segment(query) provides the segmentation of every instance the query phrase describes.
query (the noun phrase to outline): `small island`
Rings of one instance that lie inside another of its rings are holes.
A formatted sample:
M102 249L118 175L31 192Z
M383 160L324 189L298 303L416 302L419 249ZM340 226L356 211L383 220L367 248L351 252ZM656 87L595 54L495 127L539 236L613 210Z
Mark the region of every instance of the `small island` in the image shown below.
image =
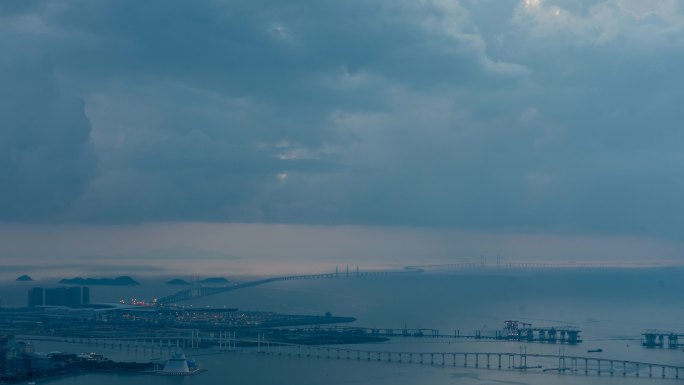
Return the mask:
M182 279L176 278L170 280L165 283L167 285L187 285L191 284L187 281Z
M16 281L23 282L29 282L34 280L28 275L22 275L17 278L16 277Z
M126 286L139 285L139 283L128 276L120 276L115 278L83 278L79 277L68 279L63 279L58 282L61 284L79 285L86 286Z

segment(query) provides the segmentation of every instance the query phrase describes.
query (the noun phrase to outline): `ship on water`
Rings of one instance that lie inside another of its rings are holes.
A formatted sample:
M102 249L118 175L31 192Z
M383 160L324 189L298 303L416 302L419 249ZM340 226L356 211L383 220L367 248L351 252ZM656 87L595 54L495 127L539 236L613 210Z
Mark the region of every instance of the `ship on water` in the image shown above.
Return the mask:
M184 353L180 352L175 354L167 361L162 370L158 371L158 374L162 375L175 376L182 376L193 375L198 374L204 371L204 369L200 369L197 365L195 361L186 357Z

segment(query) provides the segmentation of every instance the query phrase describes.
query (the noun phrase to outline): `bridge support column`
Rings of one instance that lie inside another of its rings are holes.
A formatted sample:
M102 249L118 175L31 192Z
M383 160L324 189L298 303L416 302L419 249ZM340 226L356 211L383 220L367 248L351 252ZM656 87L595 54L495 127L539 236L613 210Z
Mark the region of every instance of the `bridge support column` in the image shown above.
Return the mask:
M498 354L498 369L501 369L502 366L501 361L501 354Z
M479 366L479 354L476 353L475 356L476 358L475 363L475 367L478 368Z
M598 375L602 374L601 373L601 361L599 358L597 361L597 367Z
M652 377L652 365L649 365L649 377Z
M585 366L584 371L585 375L588 374L588 359L584 359Z
M486 354L486 359L487 359L486 363L487 361L486 366L488 368L490 368L490 354Z
M467 367L468 361L468 354L464 354L464 367Z
M665 378L665 367L663 367L665 366L661 367L662 371L662 378Z
M446 354L442 353L442 363L441 363L443 367L445 364L445 355Z

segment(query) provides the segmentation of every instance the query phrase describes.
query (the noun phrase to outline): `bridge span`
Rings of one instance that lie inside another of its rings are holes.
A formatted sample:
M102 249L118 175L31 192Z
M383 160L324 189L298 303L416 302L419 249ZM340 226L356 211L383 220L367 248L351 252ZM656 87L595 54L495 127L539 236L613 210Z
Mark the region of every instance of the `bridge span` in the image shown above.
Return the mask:
M532 372L583 375L637 377L679 379L680 373L684 373L684 366L594 357L557 354L549 354L502 352L455 352L451 351L431 352L418 352L358 349L343 347L272 343L260 337L256 340L258 354L306 358L359 360L380 362L442 366Z
M22 340L47 340L57 342L87 344L125 351L145 351L171 354L183 349L188 356L230 353L254 353L260 355L281 356L308 359L334 359L405 364L428 365L443 367L455 367L539 373L547 373L590 376L612 376L679 379L684 372L684 366L597 357L557 354L544 354L520 352L436 351L414 351L367 349L353 347L322 345L307 345L268 341L263 333L254 338L238 338L235 332L230 331L214 333L212 337L206 335L200 336L199 331L193 330L190 335L162 336L139 338L120 337L100 338L25 336Z
M422 272L421 269L408 268L401 270L358 271L358 269L354 272L349 272L349 270L342 272L294 275L274 277L234 284L235 285L217 287L215 286L196 286L182 290L156 300L157 305L162 306L190 300L203 297L251 287L255 286L284 281L312 279L338 278L359 277L371 277L413 274Z

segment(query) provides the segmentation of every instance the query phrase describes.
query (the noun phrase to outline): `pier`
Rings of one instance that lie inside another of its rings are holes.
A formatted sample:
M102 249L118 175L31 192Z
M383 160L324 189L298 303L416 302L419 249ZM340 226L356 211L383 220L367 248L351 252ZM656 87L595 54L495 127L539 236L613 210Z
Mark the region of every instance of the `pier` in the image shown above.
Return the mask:
M107 349L131 352L152 353L174 353L180 351L189 351L213 347L221 351L235 351L238 339L235 331L222 331L200 335L200 330L189 330L188 334L178 335L165 335L141 337L58 337L36 336L18 336L17 338L23 341L44 341L90 345Z
M664 331L652 329L647 329L642 335L643 339L641 344L646 347L659 347L661 348L665 346L669 348L674 349L684 346L684 344L679 342L681 336L684 338L684 333L681 333L669 331ZM667 340L667 343L664 341Z
M577 344L581 342L580 334L580 330L574 327L569 326L559 327L533 327L531 323L526 323L514 320L506 320L503 332L498 333L499 339L505 339L522 341Z
M299 328L287 328L271 329L276 332L281 331L287 331L293 333L327 333L332 334L363 335L381 337L430 337L434 338L445 337L445 335L441 334L438 329L422 328L374 328L366 327L344 326L334 325L336 326L319 326Z
M345 326L330 326L326 327L318 326L309 328L287 329L304 333L322 333L359 334L383 337L416 337L494 340L505 340L531 342L577 344L582 342L580 335L581 331L577 328L569 326L561 327L532 327L532 324L508 320L503 330L497 331L492 335L483 334L480 330L475 330L473 334L462 334L459 329L454 330L454 334L442 334L438 329L422 328L376 328Z

